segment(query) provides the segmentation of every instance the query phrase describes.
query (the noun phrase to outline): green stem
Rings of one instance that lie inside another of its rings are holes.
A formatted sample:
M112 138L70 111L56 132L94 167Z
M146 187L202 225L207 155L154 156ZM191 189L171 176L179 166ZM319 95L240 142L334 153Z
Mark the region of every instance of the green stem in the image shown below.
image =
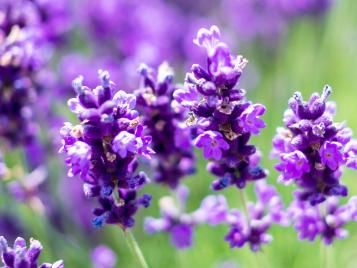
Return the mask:
M250 216L247 208L247 204L246 200L245 193L244 189L240 189L239 191L240 195L240 198L241 204L243 208L244 213L248 221L250 221Z
M327 268L326 259L326 247L323 242L322 240L320 243L320 267L323 268Z
M135 238L130 230L126 230L128 231L125 231L125 236L128 244L131 249L137 258L139 263L142 268L149 268L149 267L141 250Z

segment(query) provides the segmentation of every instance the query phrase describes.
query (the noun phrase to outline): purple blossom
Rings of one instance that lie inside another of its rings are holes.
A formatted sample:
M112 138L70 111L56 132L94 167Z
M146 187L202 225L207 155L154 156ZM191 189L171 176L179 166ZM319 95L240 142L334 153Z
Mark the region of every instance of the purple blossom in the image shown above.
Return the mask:
M40 255L43 248L41 244L38 240L30 239L30 244L27 248L26 242L22 237L18 237L14 242L13 248L9 246L7 240L2 236L0 236L0 249L1 259L5 267L12 268L21 268L25 267L42 268L63 268L64 264L62 260L60 260L52 264L48 263L44 263L39 266L38 261Z
M290 153L282 154L281 154L280 158L281 162L277 166L276 164L276 169L282 173L282 181L290 181L291 179L295 179L300 177L305 173L309 172L310 171L310 167L309 163L307 159L303 153L297 150Z
M263 120L259 118L259 117L263 115L265 111L265 107L263 105L259 104L255 104L250 106L242 113L240 117L241 121L241 126L245 132L250 132L253 134L258 135L260 129L265 127L265 124Z
M173 83L174 74L168 63L162 63L156 71L143 64L139 68L139 72L141 76L141 82L139 87L134 93L137 97L137 106L139 111L143 114L142 118L147 128L143 131L152 137L152 141L151 145L155 153L150 163L153 170L153 179L157 182L167 185L172 188L176 188L181 180L186 176L191 174L195 171L194 164L194 157L193 148L191 140L191 129L187 128L182 122L186 116L185 110L179 107L173 97L173 92L178 86Z
M161 218L146 217L144 224L144 228L148 234L152 234L160 232L166 232L170 234L172 244L179 249L184 249L192 246L195 226L200 223L204 222L206 214L202 216L202 211L198 210L191 213L186 213L185 208L188 196L188 188L180 184L176 191L177 194L176 199L168 196L161 198L159 203L161 214Z
M346 145L345 150L346 166L353 169L357 169L357 142L356 140L352 140L351 142Z
M93 211L95 217L92 222L95 227L101 227L104 223L120 225L123 229L132 227L135 222L134 217L139 207L148 207L152 197L145 194L141 197L137 197L137 190L149 180L144 172L135 173L138 166L137 160L139 156L150 157L154 152L149 146L151 142L151 136L144 134L144 127L140 121L138 112L134 110L136 101L134 95L119 91L115 92L108 72L100 71L99 75L102 83L93 90L82 85L83 77L80 77L73 81L73 86L78 96L68 101L69 107L78 117L81 123L75 126L67 122L61 130L61 134L63 146L60 151L66 154L66 163L69 168L69 176L79 174L84 183L84 191L86 196L92 198L98 198L100 206Z
M222 158L222 151L230 149L229 148L229 144L224 140L223 136L220 132L210 131L205 131L205 132L201 134L195 139L194 143L198 148L202 148L203 150L203 154L206 159L210 159L219 160Z
M91 256L92 261L93 265L94 268L113 268L117 262L117 258L114 252L108 247L104 245L99 245L92 251Z
M77 141L69 147L67 151L68 158L66 159L66 163L70 168L68 172L68 177L72 177L79 174L84 178L86 177L89 171L90 165L91 151L91 147L86 143L81 141Z
M241 56L231 56L228 46L220 40L220 31L215 25L208 29L200 29L194 42L199 46L205 48L207 55L207 68L197 64L192 65L191 72L186 74L184 88L178 88L174 93L174 98L184 108L190 112L186 122L188 126L194 127L196 135L194 144L203 150L204 157L211 160L206 168L218 178L212 184L213 190L219 190L235 184L238 188L244 188L247 181L252 181L264 178L267 172L259 166L257 161L250 163L251 156L257 152L255 146L248 144L251 134L258 134L260 129L266 125L260 118L266 108L260 104L253 104L245 98L245 91L237 86L240 77L248 61Z
M256 183L255 192L256 190L257 201L255 204L250 202L248 204L248 215L244 215L239 211L233 208L228 215L226 221L230 226L230 230L224 239L229 243L231 247L242 247L247 244L249 244L251 250L255 252L261 250L262 245L270 243L273 238L268 232L270 228L274 223L283 226L288 226L289 222L288 215L280 198L275 188L266 184L264 181Z
M334 142L326 141L322 146L319 151L321 159L322 164L326 165L327 166L332 170L336 170L343 161L343 156L341 150L343 146L338 142Z
M352 216L356 214L356 206L353 198L350 199L348 203L340 206L338 197L329 197L324 204L313 206L309 203L305 201L296 200L289 206L289 213L294 224L295 228L298 233L299 239L313 241L320 236L326 245L332 244L335 239L343 239L347 237L348 233L344 226L349 222L354 220ZM321 206L325 205L324 210Z
M353 168L353 165L347 165L348 159L351 160L346 153L349 150L347 145L350 141L352 137L352 131L343 124L333 122L333 118L335 110L335 104L326 101L332 90L326 85L321 95L313 93L308 102L304 101L300 92L296 92L289 102L290 108L285 112L284 117L285 128L278 128L278 133L273 140L274 149L271 156L280 158L280 163L276 165L276 169L281 173L280 179L283 181L295 182L300 189L299 199L307 200L313 205L323 202L328 196L347 196L347 187L340 184L340 178L342 174L342 167L346 165Z

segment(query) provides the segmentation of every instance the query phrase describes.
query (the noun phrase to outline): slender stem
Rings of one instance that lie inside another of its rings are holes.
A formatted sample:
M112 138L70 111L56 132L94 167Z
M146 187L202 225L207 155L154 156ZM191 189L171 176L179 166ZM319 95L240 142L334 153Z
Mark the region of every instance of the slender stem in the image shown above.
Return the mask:
M248 211L247 204L246 200L245 193L244 189L240 189L239 191L240 195L240 198L241 204L243 208L244 213L248 221L249 223L250 221L250 216Z
M128 244L131 249L136 256L141 267L144 268L149 268L149 267L141 250L135 238L130 230L126 230L128 231L125 231L125 236Z
M327 268L327 262L326 257L327 253L326 251L326 247L323 242L322 240L320 243L320 267L323 268Z

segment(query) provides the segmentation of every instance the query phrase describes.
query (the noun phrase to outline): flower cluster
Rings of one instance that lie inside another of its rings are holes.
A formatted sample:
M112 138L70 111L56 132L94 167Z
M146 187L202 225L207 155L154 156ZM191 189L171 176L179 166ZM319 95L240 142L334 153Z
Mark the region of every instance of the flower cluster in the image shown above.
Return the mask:
M33 111L31 106L35 99L37 93L34 82L34 77L42 63L36 52L42 42L37 32L37 28L28 23L29 17L34 12L32 12L30 3L26 3L24 8L20 8L21 1L10 1L6 0L0 4L0 15L2 19L0 21L0 97L1 101L0 110L0 135L5 138L12 144L17 144L29 140L36 131L36 124L32 121L33 117Z
M343 227L351 221L356 221L357 209L357 201L356 197L352 197L346 204L340 206L338 197L329 197L324 204L313 206L310 203L301 201L297 199L289 206L289 213L299 237L299 239L313 241L319 236L321 237L325 244L329 245L336 239L345 239L348 235L348 231Z
M176 188L183 177L193 173L195 169L193 149L191 142L191 132L183 122L186 115L182 108L177 105L173 98L173 92L176 87L173 83L173 72L167 63L162 63L158 69L157 76L155 79L153 70L143 64L140 66L139 71L142 77L141 85L139 89L135 91L137 98L137 106L143 117L143 123L147 126L146 133L153 137L152 145L155 155L151 162L154 172L153 179L157 182L170 186L172 188Z
M134 215L140 206L148 207L152 197L146 194L137 198L137 190L149 180L144 172L136 172L138 164L138 156L149 158L154 152L149 146L152 137L144 134L144 126L140 123L139 113L135 110L136 100L135 96L121 91L114 92L113 84L109 78L109 73L105 71L98 71L102 83L93 90L83 85L83 77L79 77L73 81L73 86L78 96L69 100L68 104L72 112L76 114L80 121L77 126L67 122L61 130L63 145L60 151L66 153L66 163L69 168L68 177L79 175L84 183L83 187L86 197L97 197L101 206L94 210L93 224L98 227L106 223L119 225L123 228L128 228L134 225Z
M270 227L274 224L285 226L289 225L288 215L285 210L283 203L274 186L266 185L265 181L260 181L255 184L255 190L257 198L257 202L255 204L248 201L246 216L236 209L232 209L227 216L226 220L230 227L230 232L226 235L225 240L230 243L230 247L242 247L246 244L249 244L251 250L255 252L261 250L261 246L271 242L273 238L268 232Z
M194 229L196 225L202 223L204 219L202 218L200 210L190 213L185 212L186 208L186 204L189 192L187 187L180 185L176 190L176 200L172 197L168 196L162 197L159 202L161 214L161 218L146 217L144 224L144 228L148 234L152 234L160 232L166 232L170 234L172 243L176 248L181 249L187 248L191 246L193 242Z
M27 249L26 242L23 238L19 237L14 241L13 247L9 247L6 239L2 236L0 236L0 247L1 259L6 268L22 268L26 267L37 268L63 268L64 264L62 260L57 261L52 264L48 263L44 263L40 265L38 263L38 259L40 255L43 248L40 242L34 239L30 239L30 244Z
M272 155L280 159L280 163L276 165L276 169L281 173L279 180L285 183L295 182L301 190L300 199L309 201L313 205L323 202L327 196L347 196L348 190L346 186L340 184L340 178L342 174L342 167L346 165L351 168L355 168L356 150L355 142L351 141L352 133L351 129L347 128L344 123L334 123L333 118L335 111L335 104L331 102L326 102L327 98L331 93L331 87L325 86L321 95L313 93L308 102L304 102L300 92L296 92L289 102L290 108L284 113L284 123L286 128L278 128L278 134L274 137L273 142L274 149Z
M190 114L187 123L196 126L198 135L194 141L195 145L203 150L204 157L212 161L208 164L208 168L218 179L214 181L212 186L214 190L219 190L234 184L239 188L244 188L247 182L261 179L266 176L266 171L259 167L259 153L254 146L248 144L251 135L258 135L261 128L265 128L265 124L261 117L265 111L265 107L260 104L253 104L246 99L244 90L236 87L247 61L241 56L233 57L225 43L221 42L219 29L213 25L210 29L200 29L194 42L199 46L205 48L208 56L207 61L207 69L195 63L191 68L192 72L186 75L184 88L177 89L173 94L178 103L190 110Z

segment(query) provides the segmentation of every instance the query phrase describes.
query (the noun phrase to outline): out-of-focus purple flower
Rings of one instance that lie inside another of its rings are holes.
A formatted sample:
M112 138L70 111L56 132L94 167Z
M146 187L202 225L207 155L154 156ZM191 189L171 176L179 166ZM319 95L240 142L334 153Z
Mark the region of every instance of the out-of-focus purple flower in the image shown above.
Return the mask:
M26 267L41 268L63 268L64 264L62 260L60 260L52 264L48 263L38 264L38 260L40 255L43 248L41 244L38 240L30 239L30 244L27 248L26 242L22 237L18 237L14 242L13 248L9 246L7 240L2 236L0 236L0 247L1 259L5 267L12 268L22 268Z
M83 189L86 197L97 197L101 206L93 211L95 217L92 222L94 226L99 227L106 223L120 225L123 229L134 226L134 216L139 207L148 207L152 197L146 194L137 198L137 190L149 180L144 172L136 173L138 156L149 158L155 152L149 147L152 137L144 134L144 127L140 121L138 112L134 110L136 101L134 95L119 91L115 92L112 83L109 78L109 73L105 71L99 71L101 85L92 90L82 84L83 76L73 80L73 86L78 96L69 100L68 104L70 108L77 116L82 123L74 126L66 122L60 133L63 145L60 151L66 154L66 163L69 168L69 176L79 174L84 183Z
M245 215L236 209L229 209L223 196L215 198L211 197L207 197L203 202L199 211L200 215L204 215L203 219L210 224L227 224L231 227L225 239L229 243L231 247L242 247L247 244L249 244L252 251L259 251L262 245L272 242L272 236L267 232L273 223L283 226L289 225L288 213L285 210L283 203L274 187L267 185L263 180L256 183L255 191L257 198L257 203L248 203L248 215Z
M303 16L320 16L325 14L332 5L334 1L335 0L280 0L280 4L281 8L284 13L291 18L295 18Z
M174 198L167 196L161 198L159 203L161 214L161 218L157 218L147 217L144 223L144 227L147 233L152 234L160 232L166 232L170 234L172 244L179 249L184 249L192 246L195 226L201 223L206 219L202 217L201 212L198 210L191 213L186 213L185 210L186 203L188 196L188 188L180 184L176 191L177 195L176 201Z
M260 104L253 104L246 99L244 90L236 86L247 62L242 56L231 56L228 46L220 40L220 32L217 26L213 26L209 29L200 29L194 41L197 45L204 48L207 54L207 68L197 64L192 65L191 72L186 74L184 88L178 88L174 93L175 100L189 111L187 125L195 127L197 136L194 142L196 146L203 149L204 157L212 160L208 165L209 171L218 177L212 184L213 190L219 190L235 184L238 188L244 188L247 182L261 179L266 176L266 171L259 167L257 159L250 163L251 156L257 152L256 147L248 144L251 134L257 134L265 125L261 118L266 108Z
M47 179L48 174L47 169L43 166L39 166L31 172L23 176L18 176L20 177L15 176L14 180L9 181L7 185L8 190L14 199L27 204L40 214L44 214L45 210L44 204L40 196L41 191L41 187Z
M25 229L20 217L14 213L13 213L4 209L0 210L0 219L1 217L0 226L0 233L2 234L6 234L7 238L10 240L14 240L17 236L22 235L25 233Z
M117 257L115 253L108 247L104 245L99 245L92 251L91 256L93 267L94 268L113 268L115 265L117 261Z
M102 69L107 70L111 75L113 81L117 81L120 83L116 86L126 86L126 84L122 84L123 79L122 74L122 67L118 64L114 62L114 60L104 56L99 57L87 56L76 53L67 54L62 57L58 66L59 80L59 85L57 94L60 96L71 96L73 93L73 89L69 86L74 79L78 77L78 71L80 70L83 77L85 77L85 82L88 87L93 88L97 86L98 79L97 78L97 70Z
M98 45L98 49L103 49L100 42L105 41L112 54L115 53L119 59L129 59L136 64L143 62L156 66L164 60L177 58L178 54L173 48L179 37L182 30L180 26L181 17L176 9L165 3L164 1L156 0L148 2L139 0L126 0L122 1L110 0L105 1L87 0L83 0L79 6L83 15L83 21L90 33L94 41L99 40ZM166 37L171 35L171 39Z
M5 178L8 173L8 169L3 157L3 155L0 150L0 180Z
M289 210L290 217L294 224L295 228L298 233L299 239L313 241L318 237L321 237L325 244L332 244L335 239L345 239L348 235L348 231L343 227L349 222L353 220L353 216L356 215L356 206L353 198L350 199L348 203L340 206L338 197L328 197L325 203L313 206L308 202L297 199L290 205Z
M222 6L222 16L227 17L231 25L237 32L240 38L245 41L263 40L264 42L275 44L277 41L285 31L287 26L285 15L282 11L279 0L242 0L238 1L232 0L224 0Z
M284 117L285 128L278 128L278 133L273 140L274 149L271 156L280 158L280 163L276 165L276 169L281 172L280 181L287 182L295 182L301 190L299 197L303 200L307 200L313 205L323 202L328 196L347 196L347 187L340 184L340 178L342 174L342 167L345 165L352 168L353 150L350 150L348 145L352 136L352 131L345 126L344 123L334 123L333 118L335 110L335 104L326 101L332 90L326 85L321 96L317 93L312 94L308 102L304 101L300 92L296 92L289 102L290 108L285 112ZM349 157L347 151L351 152Z
M288 226L290 223L288 216L283 203L275 187L266 184L265 181L260 181L255 184L255 191L257 199L256 203L248 202L248 215L242 214L238 209L229 209L224 196L210 196L205 198L202 203L200 208L195 213L195 218L212 225L221 224L226 224L230 226L230 230L224 239L229 243L231 247L242 247L247 244L249 244L252 251L259 251L262 245L271 242L272 237L268 232L269 229L274 223L282 226Z
M193 147L191 143L191 129L187 128L182 122L186 116L185 111L177 105L177 103L173 98L173 92L177 87L173 82L173 71L167 63L163 63L159 67L156 73L143 63L139 69L142 78L140 87L134 92L137 97L137 106L142 115L144 123L147 127L145 131L148 135L152 136L152 147L155 152L153 159L150 163L154 172L153 177L156 182L166 184L172 188L176 188L183 177L187 175L191 174L195 171Z
M73 19L71 16L71 2L67 0L59 0L55 1L47 0L35 0L31 2L38 11L38 16L37 20L41 25L41 30L46 39L50 42L55 43L60 43L65 41L67 37L66 36L73 26Z
M36 121L40 121L41 115L37 114L39 110L43 112L42 108L49 108L48 101L44 97L53 85L53 75L50 70L44 68L49 61L53 53L54 47L57 43L56 39L61 39L60 35L64 34L64 29L70 21L63 15L66 11L68 7L65 0L54 1L42 0L25 1L19 0L5 0L0 2L0 96L1 100L0 111L0 135L11 145L27 145L33 143L33 139L37 136L39 125Z
M346 166L353 169L357 169L357 140L353 140L347 144L345 148L345 154L346 162Z
M222 223L226 223L229 212L229 208L226 200L224 196L222 195L210 195L205 198L201 203L201 205L199 209L195 212L195 218L200 219L201 222L204 222L213 225L221 224Z

